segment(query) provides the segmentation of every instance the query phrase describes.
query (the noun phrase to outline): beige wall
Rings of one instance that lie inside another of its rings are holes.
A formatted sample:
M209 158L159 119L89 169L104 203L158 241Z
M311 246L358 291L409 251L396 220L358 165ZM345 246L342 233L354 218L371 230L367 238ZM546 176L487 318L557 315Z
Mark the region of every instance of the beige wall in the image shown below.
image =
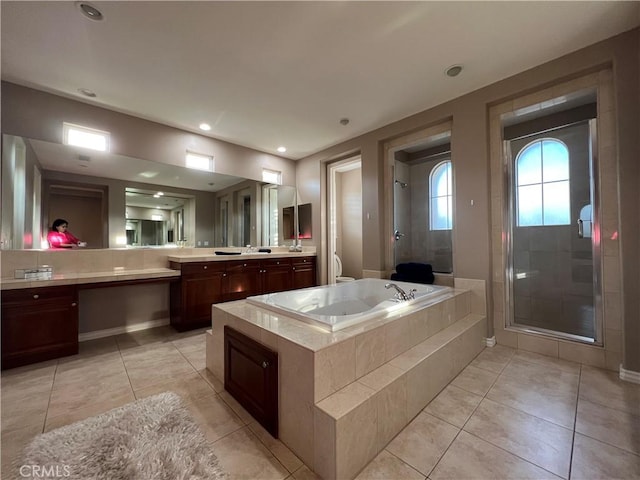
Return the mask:
M582 75L608 64L613 66L617 108L615 118L618 128L618 158L620 173L621 262L623 269L624 346L623 367L640 372L640 310L639 301L640 281L638 248L640 244L639 222L638 165L639 152L638 139L640 81L638 77L640 41L639 28L630 31L529 70L471 93L327 149L299 161L297 173L299 193L314 203L314 211L322 211L325 201L324 193L309 188L308 178L323 178L325 162L355 151L361 153L363 173L363 239L363 267L368 270L385 271L384 253L391 234L383 231L384 220L377 214L383 212L381 201L384 197L382 144L390 139L451 119L453 123L451 141L454 170L454 272L457 277L484 279L489 286L493 272L491 265L492 246L490 241L489 146L488 110L490 106ZM314 217L314 227L320 227L324 218ZM487 299L492 302L493 296L490 288ZM368 219L367 212L375 213ZM493 333L490 325L488 335Z

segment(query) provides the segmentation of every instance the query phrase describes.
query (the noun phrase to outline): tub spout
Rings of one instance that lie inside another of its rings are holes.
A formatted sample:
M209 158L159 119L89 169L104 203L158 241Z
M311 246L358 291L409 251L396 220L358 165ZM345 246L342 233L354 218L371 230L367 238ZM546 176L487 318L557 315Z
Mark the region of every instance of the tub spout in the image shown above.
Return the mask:
M414 291L415 293L416 289L411 289L408 293L394 283L388 283L384 285L386 289L393 288L396 290L395 296L398 300L403 301L407 301L415 298Z

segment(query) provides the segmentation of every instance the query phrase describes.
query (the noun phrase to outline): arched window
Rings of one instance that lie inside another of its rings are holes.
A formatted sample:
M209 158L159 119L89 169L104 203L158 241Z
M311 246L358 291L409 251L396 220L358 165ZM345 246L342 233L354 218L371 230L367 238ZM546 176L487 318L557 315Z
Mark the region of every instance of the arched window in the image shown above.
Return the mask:
M429 194L430 198L430 230L450 230L452 227L452 182L451 161L447 160L440 163L434 167L430 174L430 178L429 182L430 188Z
M516 192L517 226L566 225L570 224L569 153L565 144L559 140L547 138L535 141L526 146L518 155L515 162Z

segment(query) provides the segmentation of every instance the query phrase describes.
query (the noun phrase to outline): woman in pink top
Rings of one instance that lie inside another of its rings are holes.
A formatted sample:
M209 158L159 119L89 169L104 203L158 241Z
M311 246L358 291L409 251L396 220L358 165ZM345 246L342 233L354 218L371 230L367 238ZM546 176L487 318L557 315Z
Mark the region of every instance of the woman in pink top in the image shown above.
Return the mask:
M82 242L67 230L68 226L68 222L63 219L56 219L53 223L51 229L48 233L47 240L51 249L71 248L75 246L86 246L86 242Z

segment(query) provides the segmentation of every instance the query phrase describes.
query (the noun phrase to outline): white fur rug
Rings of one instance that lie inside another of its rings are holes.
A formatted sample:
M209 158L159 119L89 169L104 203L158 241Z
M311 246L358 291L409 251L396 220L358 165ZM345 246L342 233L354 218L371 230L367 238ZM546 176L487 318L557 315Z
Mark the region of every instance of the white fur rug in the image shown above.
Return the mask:
M172 392L165 393L142 399L91 418L38 435L25 450L24 455L17 467L19 478L47 478L123 480L139 480L156 479L176 480L221 479L226 478L203 434L190 415L179 396Z

